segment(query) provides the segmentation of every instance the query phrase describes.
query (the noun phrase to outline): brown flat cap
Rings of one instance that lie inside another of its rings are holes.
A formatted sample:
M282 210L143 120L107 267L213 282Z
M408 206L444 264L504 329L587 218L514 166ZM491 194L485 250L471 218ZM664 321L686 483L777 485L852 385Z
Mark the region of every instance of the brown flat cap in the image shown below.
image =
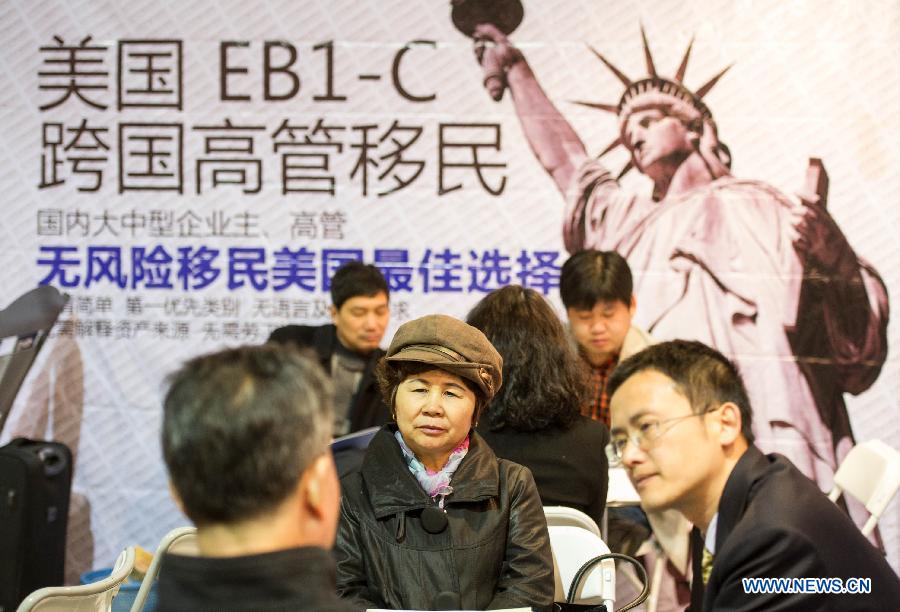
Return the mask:
M502 384L502 357L482 332L458 319L445 315L429 315L405 323L397 330L386 353L386 361L391 362L407 361L429 364L452 373L476 384L490 401Z

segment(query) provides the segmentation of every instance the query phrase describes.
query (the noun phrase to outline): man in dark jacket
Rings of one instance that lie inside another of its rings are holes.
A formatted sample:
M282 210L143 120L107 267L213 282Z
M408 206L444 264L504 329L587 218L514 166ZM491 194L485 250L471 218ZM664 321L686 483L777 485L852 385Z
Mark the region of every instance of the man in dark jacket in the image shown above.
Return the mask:
M285 347L268 345L225 350L188 361L174 376L164 402L162 444L172 492L178 504L196 526L199 556L166 555L161 566L158 611L203 610L243 611L270 610L349 612L358 608L339 600L335 593L335 563L329 551L336 535L340 490L329 446L332 422L330 381L313 360Z
M860 532L854 523L785 457L777 454L764 455L753 444L751 408L744 385L734 365L720 353L700 343L678 340L652 346L621 363L610 379L613 455L623 462L646 509L675 508L694 524L691 611L749 610L894 610L900 598L900 580L879 552Z
M331 375L335 390L334 435L339 436L388 422L389 414L381 399L373 373L374 366L385 353L379 347L389 320L389 290L383 275L375 266L352 261L340 266L331 280L331 310L332 324L317 326L290 325L275 329L268 341L314 350L323 368Z

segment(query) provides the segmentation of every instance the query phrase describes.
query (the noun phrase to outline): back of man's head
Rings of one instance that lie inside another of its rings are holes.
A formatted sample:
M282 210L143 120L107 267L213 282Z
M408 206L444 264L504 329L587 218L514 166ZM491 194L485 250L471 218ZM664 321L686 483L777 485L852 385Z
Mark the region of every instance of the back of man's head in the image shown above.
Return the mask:
M735 365L719 352L700 342L683 340L674 340L649 346L621 362L613 372L608 383L608 392L611 398L621 385L632 376L646 370L657 371L672 380L678 390L689 402L694 413L698 414L711 410L724 403L731 402L739 407L741 418L741 433L749 445L755 440L752 430L752 408L743 382Z
M358 296L371 297L383 293L389 297L389 290L385 278L376 266L358 261L350 261L343 264L334 274L331 280L330 292L334 308L339 310L345 301Z
M574 254L563 265L560 277L560 296L566 309L590 310L599 302L620 302L627 306L631 304L633 289L633 281L631 271L625 259L614 251L583 250Z
M269 344L229 349L190 360L170 377L170 387L164 401L162 447L170 478L185 513L199 527L211 524L231 524L252 519L274 510L295 490L304 471L329 448L332 427L331 384L317 363L287 347Z

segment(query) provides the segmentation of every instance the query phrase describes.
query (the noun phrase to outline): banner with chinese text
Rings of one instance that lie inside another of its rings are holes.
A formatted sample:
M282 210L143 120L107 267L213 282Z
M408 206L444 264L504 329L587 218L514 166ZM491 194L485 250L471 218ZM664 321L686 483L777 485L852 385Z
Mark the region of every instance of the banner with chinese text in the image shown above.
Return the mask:
M184 359L225 345L264 342L273 328L286 324L327 322L329 277L344 260L361 259L381 267L391 287L391 324L384 344L403 321L437 311L462 317L488 291L513 282L534 288L558 306L558 270L569 254L564 234L576 196L557 186L540 138L530 136L526 126L542 112L503 90L496 102L471 38L454 26L449 0L305 0L298 2L6 1L0 5L5 57L0 72L4 162L0 183L4 212L1 270L7 303L37 284L52 284L72 297L33 371L2 434L53 438L69 443L77 458L70 525L68 575L111 563L119 549L134 542L150 549L168 529L186 522L169 499L157 436L164 377ZM834 4L826 12L814 3L594 2L524 0L522 20L508 34L545 94L594 158L621 135L615 112L626 84L597 57L598 52L633 82L649 75L640 31L643 26L658 74L671 80L678 71L694 93L729 64L731 68L704 95L734 176L770 186L790 200L808 184L809 158L821 159L827 174L827 211L875 284L886 286L883 304L870 292L876 336L886 328L886 345L865 388L841 393L857 441L877 437L899 446L900 330L888 322L887 304L900 300L899 178L900 76L894 66L900 47L900 6L886 0ZM655 302L638 294L636 322L663 338L681 336ZM895 499L880 525L890 562L900 568L900 507ZM619 179L620 189L650 197L654 184L634 168ZM621 145L600 158L615 177L631 158ZM639 287L649 285L657 272L637 259L637 245L629 258ZM590 224L607 222L587 216L579 241L608 248ZM732 293L744 300L746 287L768 281L757 276Z

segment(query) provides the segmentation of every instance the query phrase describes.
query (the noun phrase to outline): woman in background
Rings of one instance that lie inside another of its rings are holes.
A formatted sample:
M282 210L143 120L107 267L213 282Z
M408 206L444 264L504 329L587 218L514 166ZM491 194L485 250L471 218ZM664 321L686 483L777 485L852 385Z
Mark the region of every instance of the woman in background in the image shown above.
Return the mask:
M498 456L526 466L531 470L544 506L561 505L585 512L600 525L605 506L608 484L608 463L605 448L609 440L609 431L603 423L582 416L580 409L586 398L588 374L573 349L560 320L548 302L536 291L515 284L492 292L480 301L468 315L467 322L484 333L503 358L503 384L482 417L477 429Z

